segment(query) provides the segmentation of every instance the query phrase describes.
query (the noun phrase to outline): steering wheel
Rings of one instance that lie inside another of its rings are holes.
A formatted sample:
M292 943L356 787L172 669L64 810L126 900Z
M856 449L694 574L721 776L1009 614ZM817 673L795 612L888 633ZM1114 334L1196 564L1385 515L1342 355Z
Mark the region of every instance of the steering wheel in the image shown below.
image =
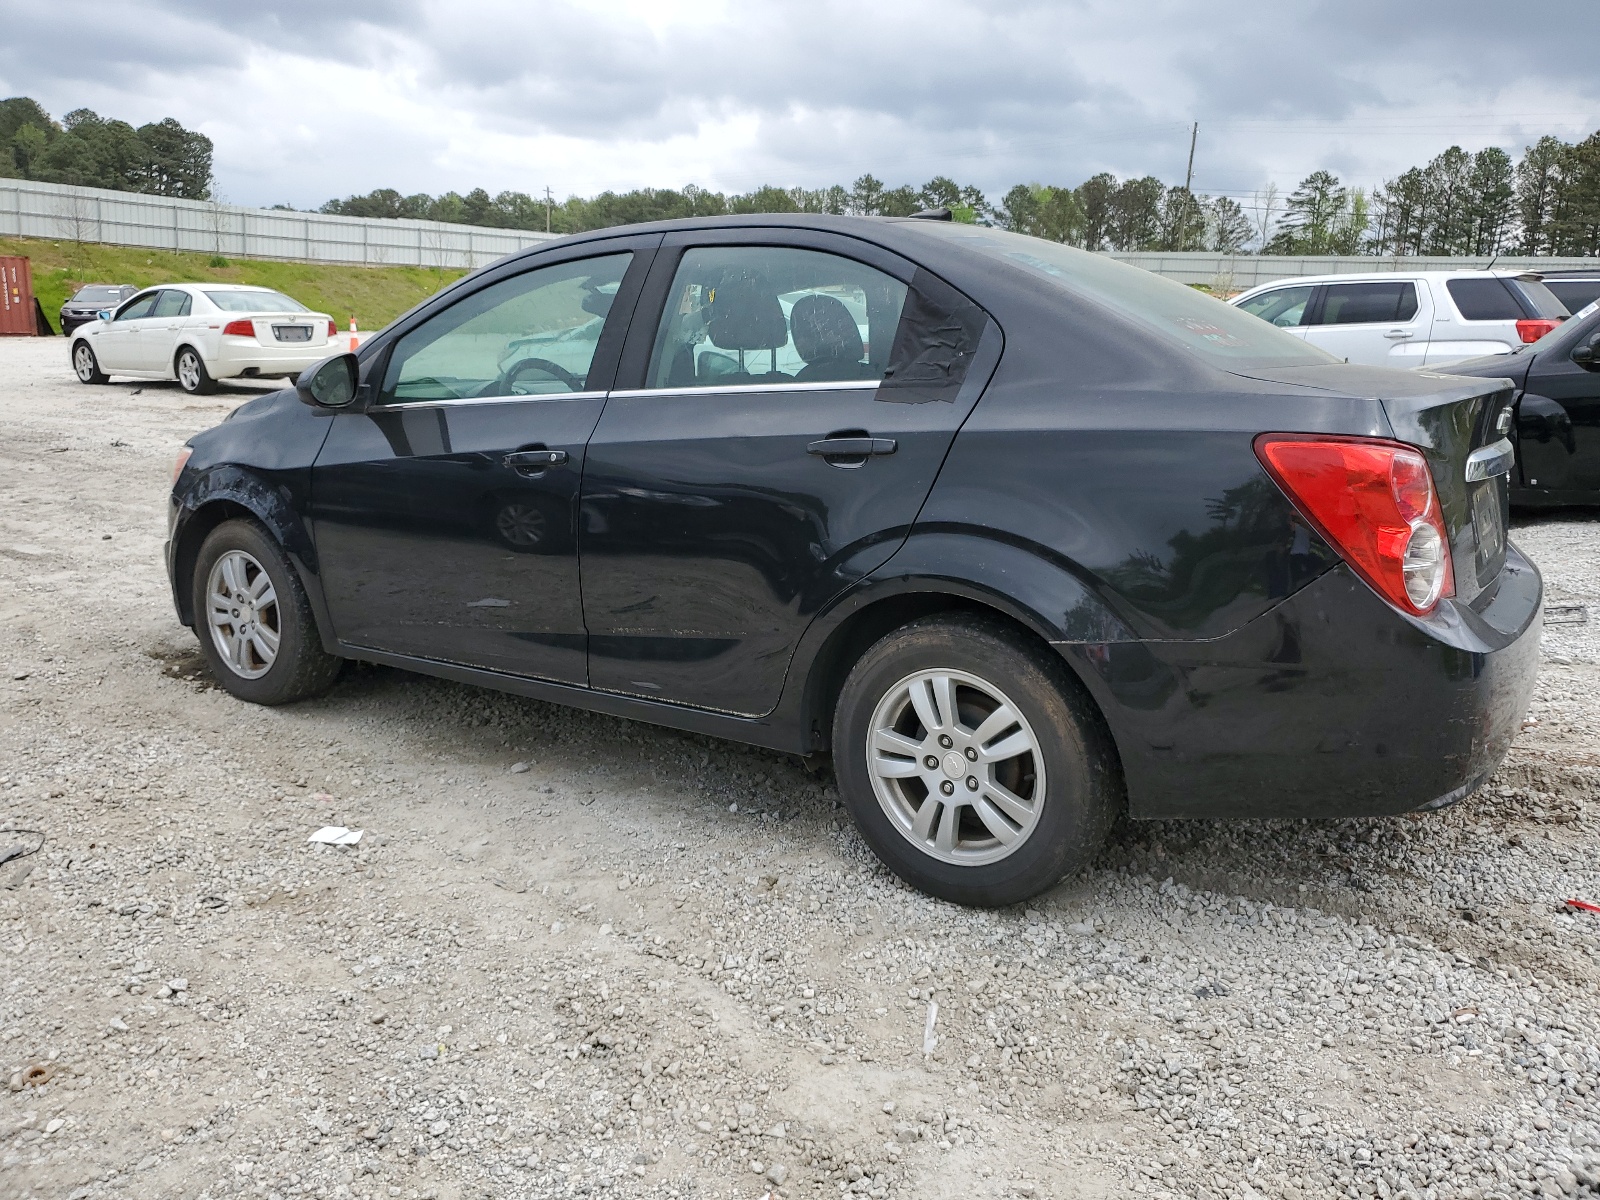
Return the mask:
M564 384L574 393L584 390L584 381L562 367L548 360L540 358L526 358L518 361L505 372L501 380L501 394L510 395L515 384L525 373L535 370L545 373Z

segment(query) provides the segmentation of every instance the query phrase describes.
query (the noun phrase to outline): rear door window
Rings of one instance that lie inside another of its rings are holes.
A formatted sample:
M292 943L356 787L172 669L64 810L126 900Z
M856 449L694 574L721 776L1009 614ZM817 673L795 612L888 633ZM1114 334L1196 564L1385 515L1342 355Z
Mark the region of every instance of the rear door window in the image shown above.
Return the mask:
M1302 325L1315 289L1313 285L1273 289L1240 303L1239 308L1281 328L1296 327Z
M772 246L693 247L685 252L674 277L647 374L648 388L763 386L883 380L908 292L906 284L853 259L808 249Z
M1406 281L1338 284L1327 285L1318 325L1335 325L1391 323L1409 321L1416 315L1418 304L1415 285Z
M151 315L155 317L180 317L189 315L193 298L187 293L170 289L162 291Z

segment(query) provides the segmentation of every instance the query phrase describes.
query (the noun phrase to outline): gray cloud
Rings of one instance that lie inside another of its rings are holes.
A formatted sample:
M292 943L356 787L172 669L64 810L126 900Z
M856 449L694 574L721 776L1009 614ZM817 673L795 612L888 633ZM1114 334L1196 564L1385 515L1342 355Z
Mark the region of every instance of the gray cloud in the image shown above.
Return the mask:
M1548 130L1574 135L1600 125L1600 81L1583 38L1506 37L1504 7L1481 0L1405 5L1356 0L1268 8L1245 2L956 0L863 4L856 0L732 4L442 3L437 0L369 0L343 4L282 0L270 6L218 6L198 0L125 0L116 6L67 3L43 16L22 0L0 0L0 89L35 96L57 113L84 104L136 121L169 114L214 136L221 190L238 201L307 203L383 185L433 192L476 185L586 192L609 186L846 182L867 169L894 183L948 172L998 194L1018 179L1073 183L1098 170L1181 178L1191 118L1202 121L1196 187L1240 193L1275 177L1284 188L1323 164L1369 185L1454 143L1519 145ZM1557 0L1540 11L1545 29L1587 29L1593 8L1582 0Z

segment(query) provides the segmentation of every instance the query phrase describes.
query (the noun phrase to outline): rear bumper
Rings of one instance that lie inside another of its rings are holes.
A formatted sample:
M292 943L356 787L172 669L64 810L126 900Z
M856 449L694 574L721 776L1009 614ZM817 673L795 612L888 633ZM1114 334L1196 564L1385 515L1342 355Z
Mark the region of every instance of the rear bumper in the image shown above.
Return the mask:
M1470 795L1499 765L1524 717L1536 682L1543 583L1532 564L1512 547L1500 578L1468 606L1447 602L1427 620L1408 619L1386 604L1344 566L1333 570L1235 633L1213 641L1059 646L1099 700L1122 756L1133 817L1339 817L1385 815L1441 806Z
M293 376L339 351L337 342L327 342L314 346L277 347L254 344L236 347L225 345L206 364L214 378L229 378L249 373L270 376Z

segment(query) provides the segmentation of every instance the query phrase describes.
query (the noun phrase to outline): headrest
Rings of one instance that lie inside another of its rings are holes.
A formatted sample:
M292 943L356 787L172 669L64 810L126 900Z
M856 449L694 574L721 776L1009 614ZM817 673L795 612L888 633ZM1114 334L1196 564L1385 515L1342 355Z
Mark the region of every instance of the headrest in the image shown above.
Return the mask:
M835 297L813 294L798 301L791 310L790 321L796 351L805 363L825 361L858 361L863 357L864 349L858 326L845 305Z
M730 350L756 350L781 348L788 343L788 327L775 289L760 273L751 271L728 271L712 291L706 314L707 326L712 343L719 348Z

